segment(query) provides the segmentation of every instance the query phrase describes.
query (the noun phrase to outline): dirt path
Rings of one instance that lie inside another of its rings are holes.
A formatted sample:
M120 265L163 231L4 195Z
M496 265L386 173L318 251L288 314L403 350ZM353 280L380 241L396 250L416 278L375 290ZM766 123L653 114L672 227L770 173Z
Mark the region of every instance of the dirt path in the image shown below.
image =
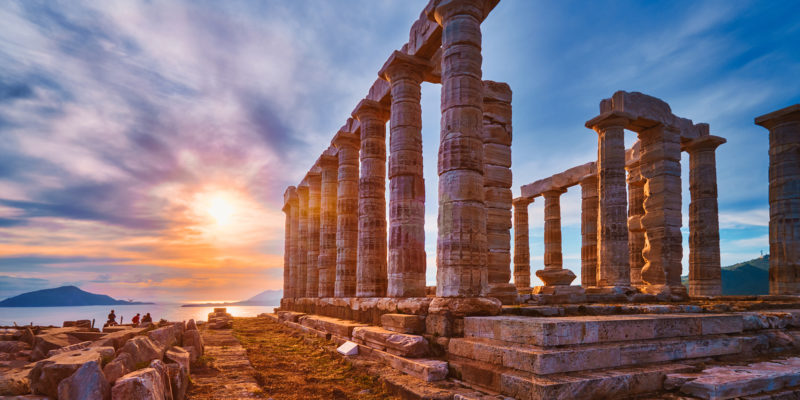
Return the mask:
M204 366L192 367L191 375L192 383L187 398L195 400L230 399L260 399L265 398L254 377L255 371L249 361L246 350L234 336L232 329L216 330L210 330L203 327L201 333L205 345Z

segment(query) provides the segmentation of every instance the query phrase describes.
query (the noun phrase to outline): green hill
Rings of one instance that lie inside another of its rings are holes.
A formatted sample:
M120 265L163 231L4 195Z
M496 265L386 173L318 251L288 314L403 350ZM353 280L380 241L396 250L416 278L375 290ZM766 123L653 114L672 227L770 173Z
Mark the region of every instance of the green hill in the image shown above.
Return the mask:
M757 295L768 294L769 290L769 281L768 277L769 263L769 255L768 255L744 262L722 268L721 275L723 295ZM688 276L683 276L682 281L684 285L688 285Z

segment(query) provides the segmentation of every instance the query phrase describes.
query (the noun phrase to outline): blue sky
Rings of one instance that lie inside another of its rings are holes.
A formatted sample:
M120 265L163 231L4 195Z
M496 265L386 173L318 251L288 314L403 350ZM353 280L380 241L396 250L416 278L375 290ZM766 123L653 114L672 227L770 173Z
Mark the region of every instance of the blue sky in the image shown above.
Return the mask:
M367 91L386 58L408 40L408 31L426 1L275 1L212 1L6 2L0 5L0 140L0 298L35 289L68 283L120 297L182 301L239 299L281 286L283 237L282 190L297 183ZM583 123L598 114L600 100L619 90L640 91L666 100L676 115L711 124L711 133L729 139L717 152L723 266L752 258L767 250L767 132L752 123L756 116L800 102L800 17L800 3L790 1L560 2L503 0L483 24L484 79L508 82L514 92L514 195L520 186L596 158L596 134ZM436 161L439 126L439 85L424 84L422 102L427 207L426 224L429 285L435 281ZM576 187L562 197L564 265L580 273L580 194ZM530 205L532 270L542 268L542 203ZM684 215L688 214L688 158L684 156ZM629 147L636 135L626 134Z

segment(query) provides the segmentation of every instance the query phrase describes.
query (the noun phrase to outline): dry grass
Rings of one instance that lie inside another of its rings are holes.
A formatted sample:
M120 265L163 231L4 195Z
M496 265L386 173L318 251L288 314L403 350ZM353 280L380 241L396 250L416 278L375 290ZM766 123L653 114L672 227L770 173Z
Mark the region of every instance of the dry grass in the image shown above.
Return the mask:
M318 399L322 400L339 399L393 399L376 377L354 367L339 357L329 353L324 349L331 344L319 338L304 337L301 333L266 318L236 318L234 322L234 334L246 349L251 363L256 371L256 379L263 390L264 395L276 399Z

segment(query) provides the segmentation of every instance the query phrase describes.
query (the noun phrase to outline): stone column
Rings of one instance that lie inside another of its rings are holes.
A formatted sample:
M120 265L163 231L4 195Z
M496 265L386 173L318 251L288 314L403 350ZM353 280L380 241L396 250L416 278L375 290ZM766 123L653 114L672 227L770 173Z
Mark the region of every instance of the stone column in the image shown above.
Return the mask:
M340 298L354 297L356 292L356 279L358 244L358 210L359 148L360 144L358 136L352 133L339 131L332 142L337 149L338 161L338 185L337 194L338 200L336 208L337 221L336 236L336 260L334 296Z
M582 199L581 208L581 230L582 236L581 259L581 285L584 287L590 287L597 286L596 273L597 275L597 259L598 253L597 249L598 217L598 178L597 173L585 176L580 182Z
M643 253L645 264L642 269L643 291L653 294L669 294L686 296L686 289L681 283L682 260L681 207L681 167L680 132L674 128L658 125L640 132L641 156L640 166L642 176L645 180L644 193L644 208L645 214L641 219L646 241Z
M598 262L596 281L598 287L610 288L614 291L624 290L630 286L630 272L628 250L627 203L626 194L624 128L629 121L627 113L613 112L598 117L586 123L587 127L596 131L598 135L598 158L597 162L598 184Z
M360 123L360 147L361 173L359 181L359 199L358 206L359 224L356 281L356 297L382 297L386 296L387 280L387 228L385 190L386 172L386 131L385 126L389 116L387 108L375 101L364 99L357 105L352 114Z
M294 232L294 214L293 210L296 209L297 199L296 188L293 186L289 186L284 193L284 205L282 211L286 214L285 223L284 261L283 282L283 298L293 298L293 282L294 274L292 274L293 262L293 256L296 251L296 244Z
M291 265L289 274L290 282L290 294L291 298L299 298L297 286L300 254L300 242L299 231L300 221L299 198L296 188L294 189L290 195L290 208L292 224L291 229L292 246L291 247Z
M689 209L689 287L688 291L690 296L716 296L722 294L717 191L715 148L727 141L723 138L711 135L698 137L684 146L690 157L690 187L691 199Z
M318 166L315 165L306 177L308 184L308 246L306 272L306 288L305 297L313 298L318 297L319 287L319 270L318 261L320 242L320 234L321 178L318 171Z
M553 188L542 193L545 203L544 216L545 220L544 227L544 270L540 270L536 271L536 275L542 280L545 286L569 286L571 282L575 279L575 275L570 269L563 269L562 257L560 211L560 196L567 190L559 188Z
M531 290L530 281L530 264L528 207L534 200L531 198L520 197L513 200L514 214L514 280L517 291L521 294L530 294Z
M323 154L319 159L318 164L321 170L321 224L319 232L319 254L318 259L319 271L318 276L319 280L318 297L334 297L337 260L337 197L338 175L338 160L336 156L329 154ZM330 149L325 153L331 153Z
M484 155L484 195L487 212L486 228L488 252L487 251L488 290L485 295L499 299L505 304L511 304L517 301L517 291L515 285L510 283L511 273L511 257L510 253L511 241L510 230L512 226L512 182L511 159L512 125L512 93L508 84L491 81L483 81L483 124L482 135Z
M306 288L307 258L309 238L308 229L308 221L309 217L308 208L308 183L305 179L297 188L299 204L298 207L299 212L298 216L299 220L298 230L297 263L296 262L297 270L295 278L295 291L296 297L305 297L306 293L305 286Z
M426 261L424 224L425 214L425 187L423 172L420 95L423 75L432 68L426 60L395 51L378 74L391 84L390 150L388 175L390 182L389 256L387 269L388 275L387 297L425 297L426 283Z
M642 253L645 246L645 230L642 225L641 218L645 213L643 204L644 200L644 186L645 182L641 174L639 150L629 152L631 158L626 161L628 192L628 220L629 242L628 241L631 284L637 287L643 285L641 271L645 263Z
M800 294L800 103L756 118L754 123L769 129L769 192L770 214L769 232L770 252L770 294Z

